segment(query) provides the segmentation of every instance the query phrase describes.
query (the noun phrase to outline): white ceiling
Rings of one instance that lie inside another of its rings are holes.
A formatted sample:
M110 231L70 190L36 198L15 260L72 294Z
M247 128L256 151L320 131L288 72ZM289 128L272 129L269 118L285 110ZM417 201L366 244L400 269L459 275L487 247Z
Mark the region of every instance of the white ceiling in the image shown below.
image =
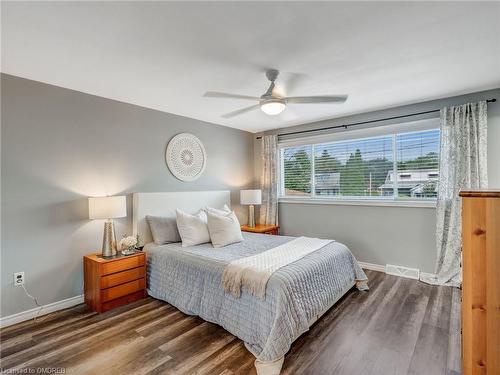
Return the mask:
M399 2L319 2L315 3L299 2L196 3L188 2L123 3L107 2L18 2L8 3L2 2L2 72L147 107L254 132L458 94L500 87L500 3L441 2L437 3ZM204 98L203 93L209 90L260 96L269 86L264 74L266 67L301 75L282 74L278 82L287 95L350 94L346 104L324 104L290 105L281 115L272 117L256 111L231 119L221 118L222 114L253 104L242 100Z

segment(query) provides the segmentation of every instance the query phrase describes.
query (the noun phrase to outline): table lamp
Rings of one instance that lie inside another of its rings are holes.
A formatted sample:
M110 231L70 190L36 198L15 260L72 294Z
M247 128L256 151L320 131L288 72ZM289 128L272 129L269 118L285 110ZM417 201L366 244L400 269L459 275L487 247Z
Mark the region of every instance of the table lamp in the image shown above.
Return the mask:
M106 197L88 197L89 211L89 219L105 219L102 249L102 257L112 257L116 255L117 251L117 245L113 220L111 219L125 217L127 216L126 205L126 196L110 196Z
M240 190L240 204L249 206L248 219L248 227L255 227L255 222L254 205L261 205L261 189L252 189L250 190Z

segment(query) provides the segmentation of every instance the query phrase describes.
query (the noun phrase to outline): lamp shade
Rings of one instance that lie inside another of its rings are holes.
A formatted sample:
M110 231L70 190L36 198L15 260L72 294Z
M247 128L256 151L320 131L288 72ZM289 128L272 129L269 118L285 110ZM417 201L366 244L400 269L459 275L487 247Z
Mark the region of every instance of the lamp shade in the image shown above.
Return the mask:
M125 217L127 216L126 205L126 196L110 196L108 197L88 197L89 207L89 219L109 219Z
M259 189L253 189L251 190L241 190L240 193L240 203L243 205L260 205L261 203L261 190Z

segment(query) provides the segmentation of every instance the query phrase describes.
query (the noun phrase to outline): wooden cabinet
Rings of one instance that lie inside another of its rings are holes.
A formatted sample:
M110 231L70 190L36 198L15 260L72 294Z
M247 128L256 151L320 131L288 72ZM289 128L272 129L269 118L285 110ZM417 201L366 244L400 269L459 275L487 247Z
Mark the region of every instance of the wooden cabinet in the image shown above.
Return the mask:
M279 226L277 225L270 225L258 224L254 227L250 227L246 225L241 225L241 230L247 232L259 233L263 234L278 235L279 233Z
M84 256L84 280L85 302L90 309L99 312L103 312L122 305L138 300L146 296L146 254L142 252L135 253L137 254L126 256L120 256L108 259L102 258L101 254L92 254Z
M462 203L463 267L462 304L462 349L463 359L462 366L464 375L475 374L487 375L500 374L500 191L484 191L461 191Z

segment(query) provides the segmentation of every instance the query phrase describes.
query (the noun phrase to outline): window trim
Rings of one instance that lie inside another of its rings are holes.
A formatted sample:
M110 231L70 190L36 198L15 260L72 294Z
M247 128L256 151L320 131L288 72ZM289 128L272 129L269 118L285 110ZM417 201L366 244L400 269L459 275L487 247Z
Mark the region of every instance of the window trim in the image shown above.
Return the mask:
M343 141L356 140L386 136L392 136L393 150L396 150L397 144L396 139L398 134L404 134L439 129L439 118L431 118L429 119L365 129L359 129L348 131L305 137L283 140L278 143L279 155L279 173L278 200L281 203L305 204L347 205L364 206L399 207L436 208L437 198L406 199L397 197L397 178L395 178L394 187L395 194L390 198L348 197L342 197L334 196L330 197L318 196L315 193L315 178L314 167L315 145L325 143ZM284 161L283 154L285 148L297 146L309 146L311 149L311 194L302 196L288 196L284 195ZM393 159L393 170L397 172L397 158Z
M331 205L340 205L363 206L390 207L401 207L424 208L436 208L437 203L436 199L422 199L418 201L414 200L396 199L379 199L371 198L355 199L351 198L347 199L335 198L318 198L296 197L279 197L278 199L279 203L290 204L308 204Z

